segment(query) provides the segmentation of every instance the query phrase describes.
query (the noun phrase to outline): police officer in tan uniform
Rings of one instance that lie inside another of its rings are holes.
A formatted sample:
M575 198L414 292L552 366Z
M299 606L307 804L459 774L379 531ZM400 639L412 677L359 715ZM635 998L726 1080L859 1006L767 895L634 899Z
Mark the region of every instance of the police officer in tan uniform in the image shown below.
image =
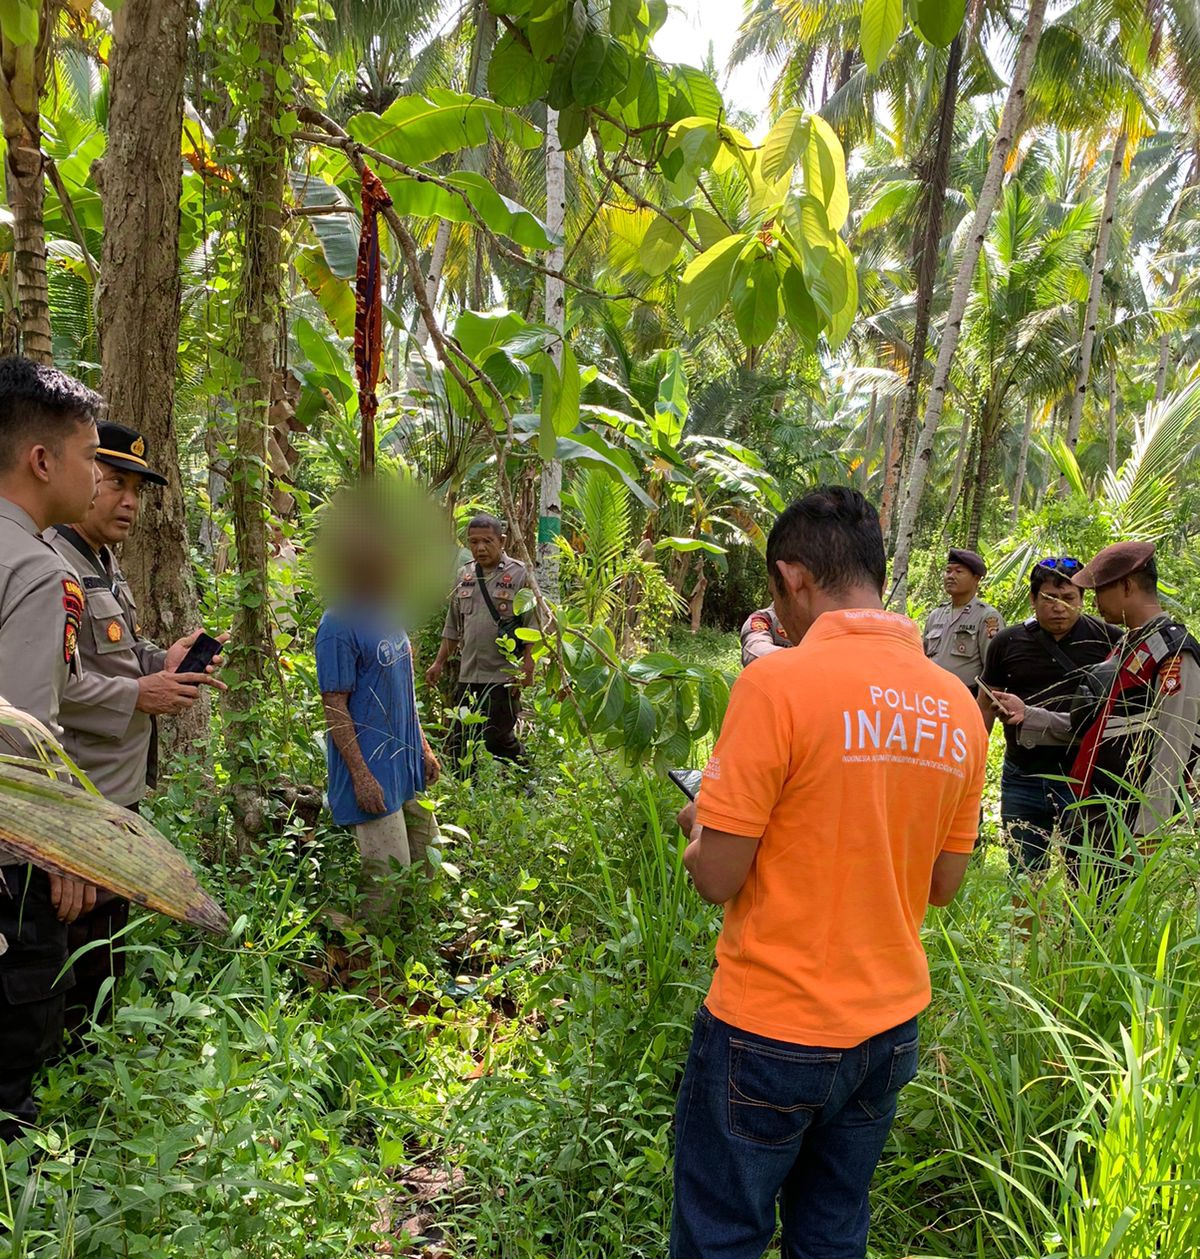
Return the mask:
M450 602L438 656L425 674L428 685L436 685L450 656L460 653L459 682L455 697L456 704L473 706L484 714L483 738L486 749L499 759L522 761L525 754L515 732L520 710L520 686L532 683L533 671L532 647L512 638L516 629L527 624L528 614L515 612L516 595L528 585L525 565L504 553L505 527L498 518L484 513L470 520L466 539L473 558L460 572ZM469 732L456 720L450 739L449 752L453 760L462 755ZM500 643L511 640L521 661L519 677Z
M741 658L743 669L753 660L778 650L793 646L772 605L752 613L741 628Z
M67 683L60 709L64 748L106 798L133 811L157 773L156 717L181 713L195 702L200 684L222 685L204 674L180 674L175 671L200 631L194 631L165 650L140 637L136 601L111 549L125 540L136 522L144 487L168 482L148 465L146 439L133 429L113 423L100 423L97 458L100 474L95 500L83 521L59 525L47 535L60 556L71 566L83 590L85 603L78 639L81 675ZM91 1018L100 989L106 979L118 980L124 972L124 954L106 946L128 921L128 901L101 891L94 909L71 925L70 942L73 952L99 940L106 943L83 954L75 968L76 985L68 999L67 1023L74 1033Z
M101 401L92 391L55 369L20 358L0 359L0 696L59 734L60 702L70 674L78 669L75 646L84 611L84 595L75 574L40 535L53 521L81 519L88 510L96 488L96 417ZM72 879L52 875L0 854L0 1140L10 1140L37 1117L31 1087L36 1072L61 1046L65 995L71 973L61 977L68 957L67 925L94 904L95 889ZM10 727L0 727L0 752L28 754L30 750Z
M949 601L933 610L927 621L923 638L926 656L958 677L975 693L991 641L1004 626L1003 619L995 608L978 598L979 584L987 572L985 561L975 551L951 548L942 580Z

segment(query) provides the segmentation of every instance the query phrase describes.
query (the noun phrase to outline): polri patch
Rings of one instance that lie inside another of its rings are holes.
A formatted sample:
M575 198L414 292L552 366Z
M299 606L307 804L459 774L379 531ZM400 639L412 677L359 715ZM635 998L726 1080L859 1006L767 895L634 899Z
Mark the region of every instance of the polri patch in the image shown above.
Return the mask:
M993 639L1000 629L999 618L995 616L987 616L984 621L984 625L988 639Z
M77 581L70 579L63 579L61 584L63 589L62 604L65 615L63 642L64 661L69 664L75 655L77 646L78 632L84 607L84 597L82 588Z
M1162 666L1159 672L1159 688L1162 693L1168 695L1175 694L1181 687L1181 666L1180 657L1176 655Z
M770 628L770 624L767 617L760 615L751 616L750 625L751 632L769 632Z

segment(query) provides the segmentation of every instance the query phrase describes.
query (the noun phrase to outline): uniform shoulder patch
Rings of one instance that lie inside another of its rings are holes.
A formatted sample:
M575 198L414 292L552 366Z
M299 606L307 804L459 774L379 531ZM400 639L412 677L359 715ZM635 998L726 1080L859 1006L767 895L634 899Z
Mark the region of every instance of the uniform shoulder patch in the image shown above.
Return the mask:
M64 611L63 653L65 662L69 664L75 655L80 624L84 607L84 597L83 590L79 583L72 579L62 579L62 604Z
M106 631L106 636L109 642L114 643L120 642L123 636L123 630L121 624L118 620L114 619L107 624Z
M752 632L770 632L770 623L766 615L756 614L750 618L749 629Z
M996 615L989 615L985 617L983 624L986 634L989 639L994 638L999 631L1000 627L999 617Z
M1176 655L1162 665L1158 675L1159 689L1162 694L1169 695L1176 693L1182 684L1181 679L1181 663L1180 656Z

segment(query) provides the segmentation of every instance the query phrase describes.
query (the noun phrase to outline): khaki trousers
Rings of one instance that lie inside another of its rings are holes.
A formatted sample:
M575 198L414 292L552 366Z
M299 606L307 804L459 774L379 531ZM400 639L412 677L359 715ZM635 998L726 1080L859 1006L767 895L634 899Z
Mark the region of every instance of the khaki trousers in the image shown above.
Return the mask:
M426 874L433 873L428 850L439 838L438 824L434 812L412 799L402 809L386 816L356 825L354 829L360 854L365 915L369 918L379 918L397 907L394 890L388 886L393 864L408 867L417 862L423 863Z

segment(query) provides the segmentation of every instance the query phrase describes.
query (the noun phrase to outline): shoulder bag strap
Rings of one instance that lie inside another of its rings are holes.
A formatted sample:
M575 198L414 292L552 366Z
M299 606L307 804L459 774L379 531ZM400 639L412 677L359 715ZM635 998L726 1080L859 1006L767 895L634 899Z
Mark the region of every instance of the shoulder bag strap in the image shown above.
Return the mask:
M478 584L489 612L498 627L502 621L489 592L481 565L477 562L475 566L475 571Z
M1068 676L1074 676L1086 667L1074 661L1065 653L1052 636L1039 626L1035 636L1038 642L1050 657L1067 671Z

